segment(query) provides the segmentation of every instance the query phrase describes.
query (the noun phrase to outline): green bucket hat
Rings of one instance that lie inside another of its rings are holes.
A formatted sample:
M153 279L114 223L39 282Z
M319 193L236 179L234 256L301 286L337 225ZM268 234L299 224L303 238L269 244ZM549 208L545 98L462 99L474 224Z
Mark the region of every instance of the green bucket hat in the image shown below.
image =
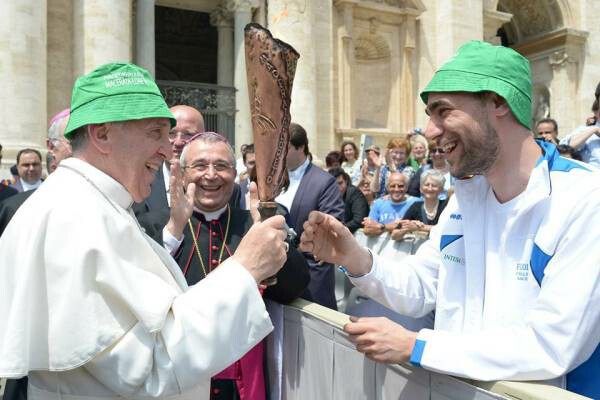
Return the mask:
M494 46L484 41L470 41L459 48L456 54L451 58L437 71L432 79L420 95L426 105L429 93L444 92L474 92L491 91L505 99L513 114L520 124L530 129L532 108L531 93L531 74L528 60L512 49L501 46Z
M72 92L70 117L65 132L65 138L70 139L74 131L83 125L151 118L169 118L172 127L176 125L176 120L167 105L154 80L146 70L136 65L127 63L111 63L100 66L90 73L77 79Z

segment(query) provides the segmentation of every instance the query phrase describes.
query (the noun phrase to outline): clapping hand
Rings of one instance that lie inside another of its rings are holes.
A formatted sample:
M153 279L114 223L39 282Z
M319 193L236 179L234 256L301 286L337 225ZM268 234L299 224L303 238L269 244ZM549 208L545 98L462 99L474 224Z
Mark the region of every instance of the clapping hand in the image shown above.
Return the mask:
M170 218L166 226L169 232L176 238L180 239L186 224L193 212L195 191L196 187L195 183L189 183L186 190L184 192L184 185L183 174L179 160L174 159L171 163L170 170L170 180L169 184L170 200Z

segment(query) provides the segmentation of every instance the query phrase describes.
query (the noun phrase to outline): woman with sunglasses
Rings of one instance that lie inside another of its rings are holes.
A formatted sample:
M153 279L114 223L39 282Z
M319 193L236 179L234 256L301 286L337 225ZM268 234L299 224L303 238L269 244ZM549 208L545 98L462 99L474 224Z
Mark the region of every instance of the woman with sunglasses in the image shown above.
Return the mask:
M420 189L421 175L426 171L431 169L439 171L444 176L445 180L443 189L440 195L440 199L444 199L448 197L452 190L454 179L450 174L449 170L449 166L444 156L443 149L437 145L434 141L429 141L429 159L428 163L420 167L416 174L412 178L409 183L408 190L409 195L417 197L423 197Z

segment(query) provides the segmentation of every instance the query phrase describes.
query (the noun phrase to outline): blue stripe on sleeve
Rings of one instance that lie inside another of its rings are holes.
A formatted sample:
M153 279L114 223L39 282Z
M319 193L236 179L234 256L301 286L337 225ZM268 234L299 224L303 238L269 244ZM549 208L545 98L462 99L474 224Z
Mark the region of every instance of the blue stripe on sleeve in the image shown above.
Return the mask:
M547 265L553 256L547 254L542 250L534 243L533 247L530 261L531 271L535 278L537 282L540 287L544 275L544 271Z
M444 249L447 246L457 240L463 237L463 235L442 235L440 241L440 251Z
M421 367L421 361L426 343L426 341L417 339L410 358L410 363L418 367Z

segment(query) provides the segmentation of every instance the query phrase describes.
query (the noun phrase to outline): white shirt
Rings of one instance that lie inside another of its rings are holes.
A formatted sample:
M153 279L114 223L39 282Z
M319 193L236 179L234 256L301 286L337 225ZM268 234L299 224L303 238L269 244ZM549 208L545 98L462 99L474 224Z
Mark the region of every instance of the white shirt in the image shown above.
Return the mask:
M24 179L21 179L20 181L24 192L36 189L41 185L42 181L41 179L40 179L32 184L27 183Z
M170 200L171 202L170 193L170 166L165 162L164 161L162 165L163 171L163 176L166 194L167 202L170 208L171 205Z
M131 210L132 198L122 185L84 161L71 157L62 161L58 168L18 211L0 239L0 358L0 377L19 377L29 373L30 400L144 398L149 396L166 399L208 399L210 378L239 358L271 331L272 326L255 282L247 270L230 258L201 282L188 288L180 268L163 248L142 232Z
M290 211L295 196L301 181L310 163L310 161L307 157L306 160L298 167L292 171L288 171L289 177L289 184L288 189L279 195L275 200L277 202L285 206L289 212Z

